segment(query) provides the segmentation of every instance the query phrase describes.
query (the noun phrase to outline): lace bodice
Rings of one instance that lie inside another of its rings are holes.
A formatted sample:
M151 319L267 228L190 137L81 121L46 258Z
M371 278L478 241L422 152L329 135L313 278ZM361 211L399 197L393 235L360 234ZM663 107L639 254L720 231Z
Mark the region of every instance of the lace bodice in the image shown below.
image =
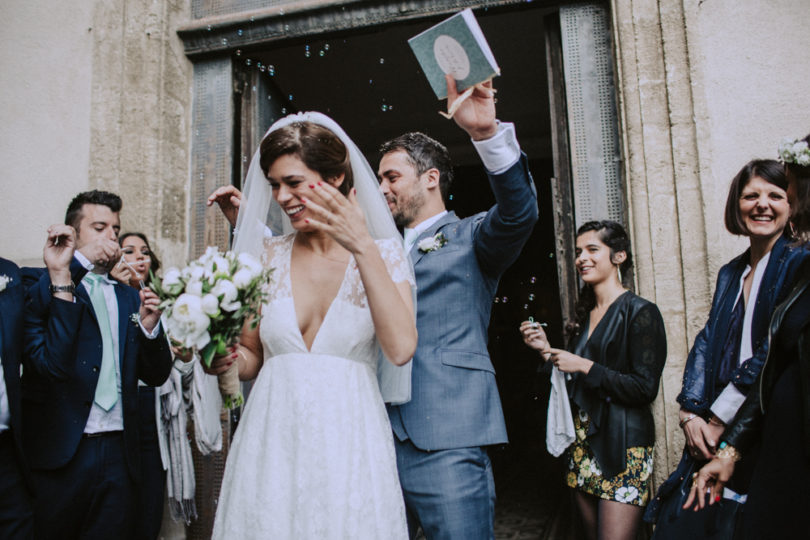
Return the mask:
M325 317L312 344L311 353L332 355L360 361L376 369L378 347L376 342L373 323L367 301L365 290L354 258L351 257L338 292ZM262 309L262 318L260 332L265 358L282 354L308 352L298 326L292 294L290 271L291 254L295 234L266 238L263 264L274 269L272 289ZM409 281L413 285L404 251L397 245L395 238L375 241L393 282Z

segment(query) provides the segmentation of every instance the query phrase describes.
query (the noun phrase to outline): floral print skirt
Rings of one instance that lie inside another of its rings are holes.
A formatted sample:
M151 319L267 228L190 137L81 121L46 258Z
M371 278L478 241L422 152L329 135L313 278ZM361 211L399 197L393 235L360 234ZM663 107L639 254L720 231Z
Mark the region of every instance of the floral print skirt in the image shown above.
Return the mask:
M576 439L567 450L569 472L565 478L568 486L600 498L644 507L650 499L650 488L653 459L653 447L633 447L627 449L626 460L627 469L613 477L605 479L586 439L589 422L589 417L585 411L579 410L578 414L574 414L574 422Z

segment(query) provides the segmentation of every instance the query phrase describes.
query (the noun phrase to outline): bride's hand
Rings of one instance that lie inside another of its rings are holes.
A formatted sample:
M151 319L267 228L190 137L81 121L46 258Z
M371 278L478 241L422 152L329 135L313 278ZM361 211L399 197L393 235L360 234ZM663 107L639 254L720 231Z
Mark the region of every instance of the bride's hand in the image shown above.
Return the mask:
M348 196L344 196L335 188L326 182L319 182L310 185L314 198L300 198L306 207L315 215L315 219L307 219L306 222L316 229L328 234L349 251L356 254L373 241L367 228L364 215L356 196L356 189L352 188Z
M226 372L238 359L237 345L233 345L227 349L229 351L224 355L218 356L214 356L210 366L206 367L204 362L201 362L202 367L205 372L210 375L219 375Z

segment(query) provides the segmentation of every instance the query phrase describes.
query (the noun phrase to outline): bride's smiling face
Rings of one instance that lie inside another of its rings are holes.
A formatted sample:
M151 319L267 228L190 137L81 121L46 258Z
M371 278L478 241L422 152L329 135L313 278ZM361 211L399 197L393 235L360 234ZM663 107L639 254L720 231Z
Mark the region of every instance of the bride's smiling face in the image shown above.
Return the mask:
M311 200L317 203L321 202L311 187L324 180L319 173L307 167L300 158L292 154L287 154L279 157L273 162L268 171L267 177L272 189L273 197L291 221L292 226L297 230L309 230L313 228L304 221L308 218L316 218L311 210L307 209L305 202ZM332 186L337 187L342 183L343 177L328 180Z

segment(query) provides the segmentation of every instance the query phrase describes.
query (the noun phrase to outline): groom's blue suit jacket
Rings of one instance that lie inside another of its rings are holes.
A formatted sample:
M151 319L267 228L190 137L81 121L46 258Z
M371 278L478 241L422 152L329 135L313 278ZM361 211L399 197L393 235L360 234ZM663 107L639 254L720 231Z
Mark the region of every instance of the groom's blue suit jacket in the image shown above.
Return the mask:
M84 287L76 286L75 303L54 298L49 291L50 277L45 269L24 268L23 273L28 286L25 322L26 355L22 382L23 392L24 444L30 464L35 469L55 469L66 465L76 453L93 403L102 358L102 339L92 304ZM129 470L134 479L139 478L138 379L155 386L162 384L170 373L172 361L167 339L162 330L156 339L148 339L139 326L131 317L138 312L140 303L138 292L131 287L117 283L114 287L118 304L119 359L126 456ZM71 268L73 282L79 284L87 272L74 257Z
M521 159L504 173L488 176L497 203L490 210L462 219L449 212L419 236L411 252L417 286L417 317L418 345L413 361L411 402L398 406L389 406L389 414L394 432L400 440L410 439L421 450L436 450L490 445L507 442L507 435L493 367L487 349L487 334L493 298L501 275L517 258L531 233L538 216L536 191L528 169L526 156L521 154ZM442 233L447 242L443 247L426 253L418 249L419 241Z

